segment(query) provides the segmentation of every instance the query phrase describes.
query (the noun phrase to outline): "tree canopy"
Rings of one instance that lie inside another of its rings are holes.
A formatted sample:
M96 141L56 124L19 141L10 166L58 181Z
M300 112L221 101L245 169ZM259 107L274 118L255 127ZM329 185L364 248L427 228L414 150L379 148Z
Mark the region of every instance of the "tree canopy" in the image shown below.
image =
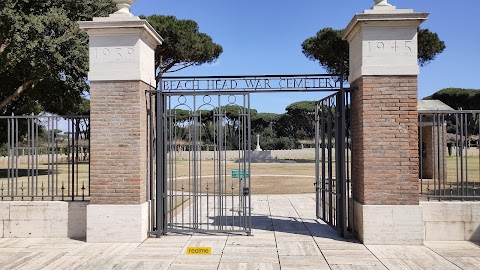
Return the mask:
M330 73L348 75L349 73L349 45L347 41L342 40L342 34L343 30L337 30L330 28L324 28L317 32L316 35L305 40L302 44L302 52L309 60L316 61ZM444 42L440 40L437 34L431 32L427 29L418 29L418 62L420 66L424 66L434 60L438 54L442 53L446 47Z
M16 114L37 113L44 111L61 114L73 114L81 110L83 94L88 90L87 78L88 62L88 36L78 27L77 20L88 20L96 16L104 16L114 11L114 6L110 0L87 0L83 1L69 0L45 0L41 1L21 0L5 0L0 3L0 82L0 114Z
M88 35L78 27L77 21L90 20L94 17L106 16L116 10L111 0L44 0L40 1L22 0L5 0L0 3L0 82L0 114L27 114L45 111L58 114L76 114L85 112L85 103L83 95L90 90L87 79L88 63ZM198 24L191 20L179 20L172 16L153 15L146 18L165 40L163 45L156 52L156 71L171 72L191 66L214 62L223 51L221 46L213 42L211 37L199 31Z
M286 112L283 114L269 113L259 113L254 109L249 109L249 113L251 120L251 132L252 136L259 134L261 138L261 144L262 148L270 150L281 149L293 149L302 145L305 140L314 142L315 132L315 109L316 101L301 101L292 103L285 108ZM175 125L176 139L187 141L191 140L189 133L195 122L202 130L197 134L201 134L202 143L207 146L215 145L215 137L220 123L229 139L224 142L226 149L238 149L239 145L238 133L242 126L245 115L248 109L235 105L228 105L200 111L193 114L188 108L178 109L172 109L168 113ZM256 140L252 138L251 143L252 150L256 145Z
M263 129L264 128L279 120L281 116L281 114L271 113L257 113L251 117L252 125L252 127L258 127Z
M480 110L480 89L474 89L452 88L446 88L436 92L432 95L424 98L426 100L439 100L456 110L460 109L469 110Z
M424 66L428 64L436 58L436 56L444 51L446 47L444 42L440 40L437 33L433 33L426 29L418 29L418 61L420 66Z
M315 112L316 105L316 101L298 101L300 102L295 102L287 106L286 109L287 113L294 115L294 114L309 115L310 115Z
M433 95L424 98L424 100L439 100L456 110L480 110L480 89L447 88L435 92ZM465 126L468 130L468 134L478 135L478 123L479 119L477 114L472 114L471 117L465 117ZM448 133L454 134L458 132L458 128L456 128L458 118L452 115L446 115L445 119L446 123L446 129Z
M302 44L302 53L310 60L315 61L319 61L320 65L324 67L327 72L334 74L348 74L349 49L349 45L347 41L342 40L341 36L342 34L342 30L335 30L331 28L325 28L318 31L316 35L305 40Z
M161 73L174 72L192 66L196 66L215 62L223 51L223 47L215 43L209 35L199 32L199 26L194 20L180 20L173 16L153 15L146 17L141 17L146 19L164 39L163 45L156 50L155 63L156 69Z

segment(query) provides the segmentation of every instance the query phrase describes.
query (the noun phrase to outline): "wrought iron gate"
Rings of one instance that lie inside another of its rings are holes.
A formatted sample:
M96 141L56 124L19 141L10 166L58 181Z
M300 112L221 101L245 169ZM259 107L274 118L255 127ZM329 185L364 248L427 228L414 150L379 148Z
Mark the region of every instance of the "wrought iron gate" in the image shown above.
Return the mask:
M251 233L250 190L250 115L250 95L246 93L222 93L217 91L210 93L158 93L156 128L157 174L156 189L156 205L157 209L151 213L157 216L152 226L158 235L173 232L187 233L192 232L236 232Z
M351 160L350 133L350 108L349 110L350 96L346 90L341 90L321 100L317 103L316 110L316 138L315 142L316 146L316 213L317 217L336 229L341 236L345 236L353 231L353 209L351 172L350 168Z
M250 166L251 141L250 108L250 93L339 91L343 89L343 78L337 75L323 74L299 75L210 76L188 77L162 77L158 85L160 90L147 90L147 111L149 165L147 177L148 200L150 201L150 232L158 237L169 232L223 232L227 233L236 232L251 233ZM317 133L321 131L317 125ZM329 190L324 187L323 191Z

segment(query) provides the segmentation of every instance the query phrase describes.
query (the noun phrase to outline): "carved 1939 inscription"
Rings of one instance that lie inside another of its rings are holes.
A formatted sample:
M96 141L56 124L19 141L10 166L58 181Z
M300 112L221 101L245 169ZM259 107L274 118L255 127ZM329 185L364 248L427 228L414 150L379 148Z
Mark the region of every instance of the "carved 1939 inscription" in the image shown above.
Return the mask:
M413 49L414 43L410 40L388 40L386 41L369 41L368 44L368 52L374 54L388 53L411 54L413 53Z
M91 59L95 62L129 62L134 59L135 53L135 48L129 47L107 47L105 48L91 48L90 52L91 54Z

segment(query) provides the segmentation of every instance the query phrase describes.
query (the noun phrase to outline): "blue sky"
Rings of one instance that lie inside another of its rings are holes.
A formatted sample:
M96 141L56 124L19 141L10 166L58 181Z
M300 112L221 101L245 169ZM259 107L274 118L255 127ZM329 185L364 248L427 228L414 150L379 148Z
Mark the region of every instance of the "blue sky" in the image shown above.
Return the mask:
M216 63L199 67L191 67L171 75L246 75L269 74L317 74L325 72L317 62L310 61L301 53L301 44L305 39L314 35L319 30L326 27L344 29L355 13L368 9L375 3L371 0L336 0L332 1L310 0L287 1L281 0L244 0L240 1L224 0L137 0L132 7L132 13L136 15L150 15L154 14L173 15L181 19L192 19L199 23L200 31L210 35L215 42L223 46L224 52ZM419 84L419 97L423 98L443 88L454 87L480 89L480 21L477 14L480 9L480 0L450 1L420 0L391 0L388 2L400 8L408 8L420 12L431 12L429 19L421 26L439 34L440 38L446 43L447 49L430 64L420 69ZM255 94L252 98L252 107L258 111L282 113L287 105L295 101L319 99L326 94L309 94L291 93L289 94Z

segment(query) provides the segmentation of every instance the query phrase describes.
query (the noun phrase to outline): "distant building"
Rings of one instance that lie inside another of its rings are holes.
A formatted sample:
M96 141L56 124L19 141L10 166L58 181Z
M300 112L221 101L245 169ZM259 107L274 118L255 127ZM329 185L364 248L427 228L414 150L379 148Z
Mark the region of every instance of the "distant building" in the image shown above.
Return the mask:
M435 114L434 111L456 111L452 108L439 100L418 100L419 124L419 149L420 165L419 176L423 179L443 179L446 175L446 159L448 147L447 144L447 125L443 114Z

